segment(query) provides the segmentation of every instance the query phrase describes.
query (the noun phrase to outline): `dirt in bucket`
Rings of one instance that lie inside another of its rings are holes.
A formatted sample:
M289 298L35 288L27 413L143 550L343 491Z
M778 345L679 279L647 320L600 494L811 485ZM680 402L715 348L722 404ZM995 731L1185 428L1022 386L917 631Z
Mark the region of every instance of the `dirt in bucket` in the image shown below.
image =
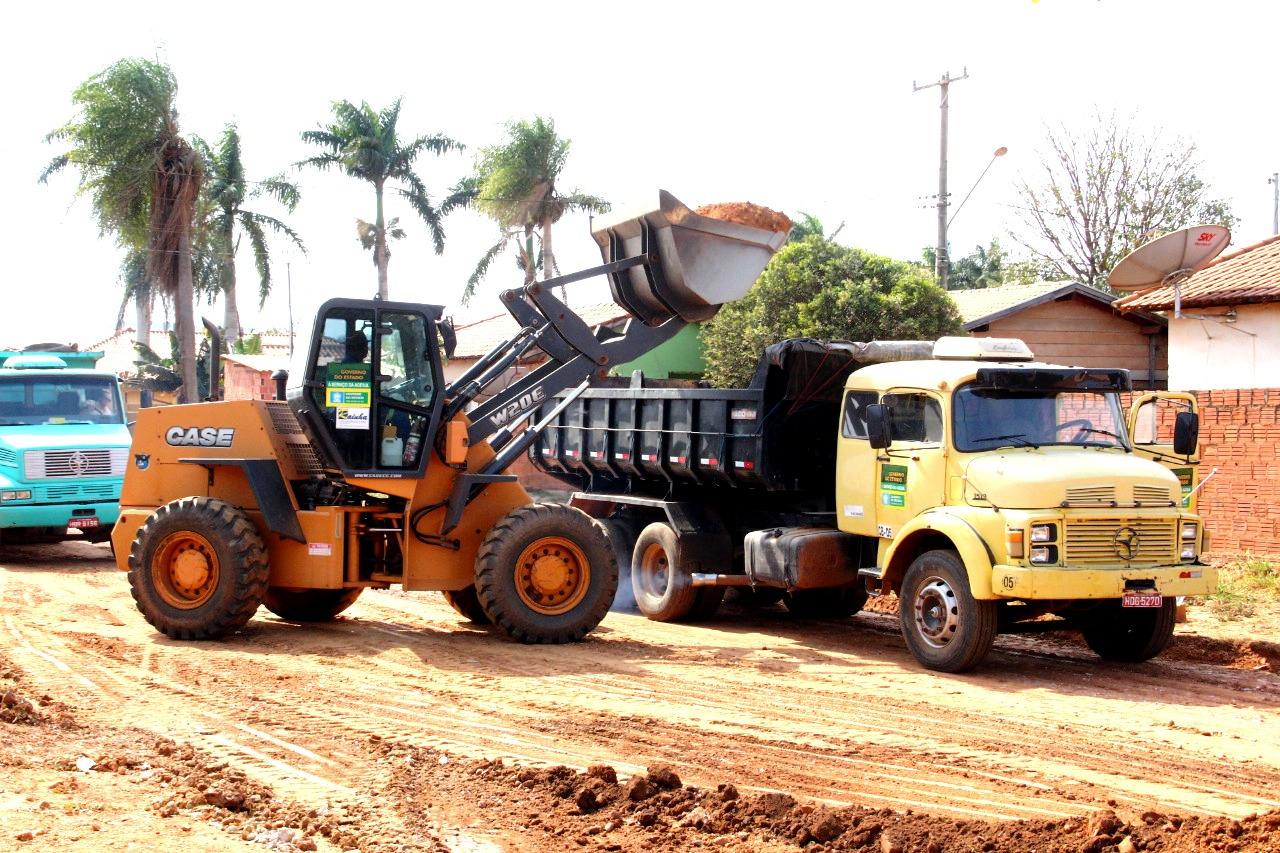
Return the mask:
M695 212L699 215L752 227L776 232L780 231L785 232L790 229L792 222L786 215L762 206L748 202L710 204L697 208Z

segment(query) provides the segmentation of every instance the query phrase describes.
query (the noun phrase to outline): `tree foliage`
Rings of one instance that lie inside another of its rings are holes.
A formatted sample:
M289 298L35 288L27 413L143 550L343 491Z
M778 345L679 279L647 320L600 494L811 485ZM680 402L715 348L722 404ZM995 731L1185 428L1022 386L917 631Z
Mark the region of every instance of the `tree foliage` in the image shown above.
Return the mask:
M247 239L258 276L259 308L265 303L272 286L271 260L267 234L283 235L305 253L305 246L295 231L280 219L251 209L250 205L264 197L275 200L291 213L296 209L300 196L296 185L280 174L258 181L249 181L242 157L241 140L235 124L226 126L216 148L198 138L194 141L205 163L206 176L200 214L200 248L197 278L224 300L224 333L228 343L235 343L241 335L237 295L237 278L235 258L242 237Z
M467 302L496 257L514 242L517 267L523 271L525 284L533 283L540 268L545 280L557 273L552 238L553 225L569 212L605 212L609 206L603 199L574 190L562 192L556 184L567 163L570 141L557 136L553 120L536 117L531 120L511 121L506 126L506 139L501 143L481 149L474 175L460 187L459 195L465 194L476 209L496 222L501 232L500 240L485 253L467 284L462 301Z
M443 252L444 241L443 218L457 203L451 196L436 207L425 185L414 169L418 157L425 152L441 155L465 147L459 142L441 134L417 137L405 143L399 135L398 126L402 99L398 99L389 107L379 111L364 102L358 107L345 100L332 103L333 120L329 125L301 133L302 140L324 149L323 153L299 162L298 166L312 166L323 169L338 168L350 176L370 183L375 190L376 214L372 223L357 218L357 235L364 247L372 250L378 274L378 294L381 299L388 298L387 268L390 255L388 240L404 235L397 218L388 222L385 215L384 194L389 187L415 211L428 227L437 255Z
M40 176L41 182L69 165L80 171L78 194L90 196L101 233L115 235L124 248L146 251L148 274L167 298L173 299L180 347L184 402L196 402L194 287L191 255L194 217L204 175L199 153L181 134L176 106L177 81L169 67L149 60L127 59L118 61L81 84L71 96L78 115L46 136L46 141L64 144L67 150L55 157Z
M1033 261L1039 262L1051 280L1074 279L1106 290L1106 276L1125 254L1155 236L1199 223L1212 223L1231 227L1237 220L1226 201L1213 199L1196 172L1200 165L1194 144L1180 139L1167 142L1157 134L1148 139L1119 124L1113 116L1098 116L1095 125L1082 129L1063 126L1046 130L1046 147L1037 177L1019 179L1015 184L1021 200L1019 215L1025 228L1013 234L1014 240L1031 252Z
M976 246L972 254L951 261L947 281L947 290L955 290L982 288L998 286L1006 280L1008 253L1001 248L998 239L993 238L987 247ZM928 268L933 270L936 266L936 247L929 246L922 249L922 256Z
M793 337L810 337L823 340L932 339L942 335L962 333L962 322L954 303L921 266L891 260L814 236L783 245L744 299L723 306L715 317L702 327L700 334L708 367L707 379L719 387L741 387L750 380L765 346Z

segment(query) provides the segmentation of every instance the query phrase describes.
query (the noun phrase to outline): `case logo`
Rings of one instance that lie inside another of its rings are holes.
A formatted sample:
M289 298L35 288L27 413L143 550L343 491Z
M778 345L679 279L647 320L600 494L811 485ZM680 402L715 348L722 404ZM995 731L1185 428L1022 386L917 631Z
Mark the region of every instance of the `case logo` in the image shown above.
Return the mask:
M174 426L168 429L165 434L165 442L171 446L186 447L231 447L235 433L235 428L195 427Z

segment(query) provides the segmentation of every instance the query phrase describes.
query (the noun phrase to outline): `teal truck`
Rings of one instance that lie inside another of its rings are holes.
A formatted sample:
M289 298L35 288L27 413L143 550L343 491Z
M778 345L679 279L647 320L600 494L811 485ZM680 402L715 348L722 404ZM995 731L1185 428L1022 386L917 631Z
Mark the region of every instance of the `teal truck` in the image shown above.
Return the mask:
M114 374L94 368L102 352L0 351L0 543L57 541L79 535L90 542L106 542L119 513L119 497L131 439L118 379Z

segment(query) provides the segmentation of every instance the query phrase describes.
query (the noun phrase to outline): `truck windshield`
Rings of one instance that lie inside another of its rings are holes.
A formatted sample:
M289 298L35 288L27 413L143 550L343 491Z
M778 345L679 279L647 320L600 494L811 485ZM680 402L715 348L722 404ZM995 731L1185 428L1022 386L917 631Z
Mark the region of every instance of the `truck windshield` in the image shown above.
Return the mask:
M1043 391L992 389L969 385L956 390L953 412L956 450L972 452L1010 446L1078 445L1128 448L1129 444L1117 395L1111 392L1048 390Z
M60 425L65 424L124 424L124 414L115 383L108 377L44 375L18 375L0 376L0 426Z

